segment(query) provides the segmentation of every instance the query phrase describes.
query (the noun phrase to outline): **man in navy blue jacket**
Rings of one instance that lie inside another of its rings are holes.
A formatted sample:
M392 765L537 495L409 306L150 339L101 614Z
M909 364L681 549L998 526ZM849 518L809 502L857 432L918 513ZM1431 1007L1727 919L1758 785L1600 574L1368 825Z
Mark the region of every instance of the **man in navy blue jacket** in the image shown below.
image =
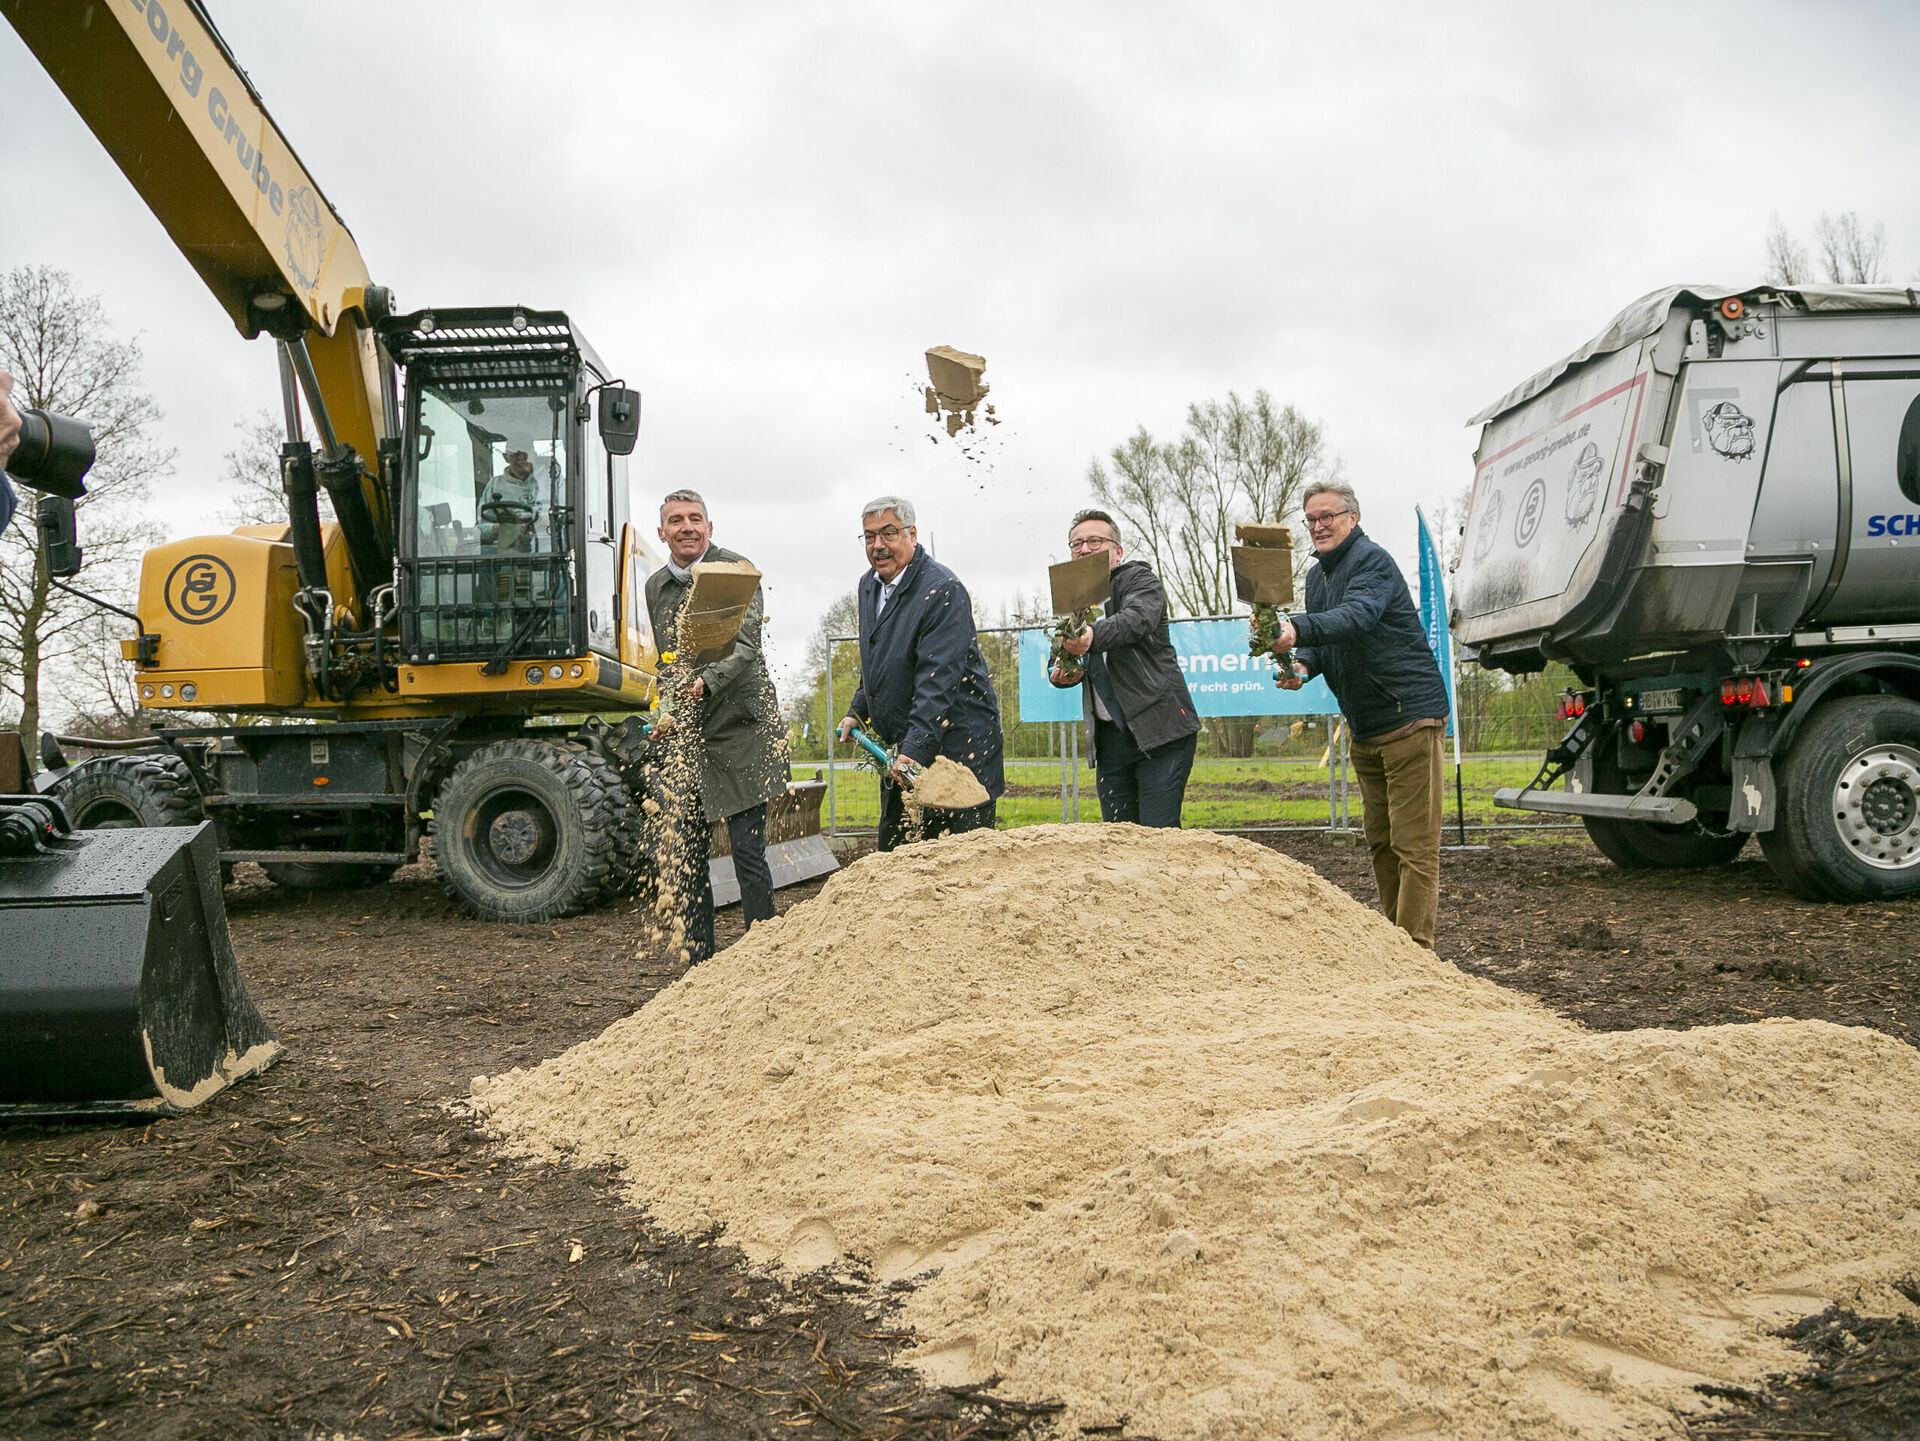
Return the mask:
M862 513L862 541L871 569L858 583L861 683L836 733L843 742L861 720L869 721L882 742L899 750L894 775L882 782L878 846L884 852L906 842L993 826L997 798L1004 792L1002 733L996 696L976 637L969 594L954 574L918 547L914 507L901 497L889 496L870 501ZM986 804L962 810L926 810L921 837L909 833L901 789L905 761L926 765L941 754L972 771L990 796Z
M1402 573L1390 555L1359 529L1359 506L1352 488L1342 483L1321 482L1308 486L1302 508L1318 563L1306 579L1306 611L1282 622L1274 651L1294 650L1295 666L1275 676L1282 689L1296 689L1311 675L1324 674L1349 725L1352 764L1362 790L1365 830L1384 912L1421 944L1432 949L1437 915L1439 846L1442 811L1442 737L1448 709L1447 693Z

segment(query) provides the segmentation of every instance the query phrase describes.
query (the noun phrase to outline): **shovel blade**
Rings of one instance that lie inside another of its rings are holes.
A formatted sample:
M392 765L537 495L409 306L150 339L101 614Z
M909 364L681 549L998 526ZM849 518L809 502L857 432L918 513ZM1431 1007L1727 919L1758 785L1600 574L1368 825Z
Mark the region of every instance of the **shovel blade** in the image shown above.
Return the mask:
M1087 607L1104 604L1111 594L1110 569L1106 552L1097 550L1081 557L1049 566L1050 598L1055 616L1068 616Z

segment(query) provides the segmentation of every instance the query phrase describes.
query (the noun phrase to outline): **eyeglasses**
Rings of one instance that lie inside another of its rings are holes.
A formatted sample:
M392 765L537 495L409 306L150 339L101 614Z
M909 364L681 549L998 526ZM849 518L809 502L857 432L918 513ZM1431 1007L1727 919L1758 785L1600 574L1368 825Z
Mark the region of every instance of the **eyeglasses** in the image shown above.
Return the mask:
M1112 545L1118 544L1112 537L1102 536L1093 536L1069 541L1069 553L1082 553Z
M895 525L889 525L877 531L863 531L860 538L864 545L871 545L878 541L890 544L899 539L905 534L905 528Z
M1303 514L1306 524L1310 530L1328 528L1341 516L1351 514L1351 508L1347 508L1336 511L1319 514Z

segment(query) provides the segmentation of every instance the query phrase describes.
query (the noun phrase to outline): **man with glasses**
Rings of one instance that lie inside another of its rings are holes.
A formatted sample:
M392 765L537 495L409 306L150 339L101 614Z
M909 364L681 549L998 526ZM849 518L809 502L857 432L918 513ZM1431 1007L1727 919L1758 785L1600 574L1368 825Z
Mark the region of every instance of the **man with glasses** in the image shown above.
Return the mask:
M1293 650L1296 664L1276 676L1276 684L1293 691L1314 674L1325 675L1350 729L1352 763L1362 791L1365 830L1384 912L1421 944L1432 949L1437 918L1439 845L1442 810L1442 737L1448 706L1446 690L1403 575L1390 555L1361 531L1356 493L1344 483L1320 482L1307 486L1302 509L1317 562L1306 578L1306 611L1282 621L1273 649L1277 655Z
M997 798L1003 793L1003 741L996 696L976 636L969 594L953 573L918 547L914 507L904 498L885 495L863 509L861 539L871 570L858 582L858 622L861 680L847 715L838 723L837 737L844 742L861 721L868 721L883 743L898 750L894 773L882 783L878 848L886 852L906 842L993 826ZM985 804L965 810L926 810L921 837L909 832L901 788L906 761L925 766L941 754L972 771L990 796Z
M1186 784L1195 755L1199 722L1170 640L1167 605L1161 584L1145 561L1126 561L1117 523L1107 512L1089 509L1074 515L1069 534L1069 552L1075 557L1102 550L1107 555L1111 590L1104 614L1078 635L1063 641L1063 650L1084 660L1081 675L1069 682L1058 668L1049 677L1054 686L1084 685L1082 718L1091 737L1097 791L1104 820L1178 829Z

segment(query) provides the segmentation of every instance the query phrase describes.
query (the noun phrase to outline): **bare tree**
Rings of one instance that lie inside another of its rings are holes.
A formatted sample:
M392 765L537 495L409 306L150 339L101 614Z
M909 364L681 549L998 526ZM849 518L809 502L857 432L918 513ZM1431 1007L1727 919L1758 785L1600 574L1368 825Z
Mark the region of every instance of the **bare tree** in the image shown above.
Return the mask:
M1277 407L1264 389L1247 402L1231 391L1226 400L1190 404L1183 433L1172 442L1158 443L1144 427L1108 454L1111 472L1096 459L1089 465L1088 482L1098 500L1126 522L1128 548L1149 561L1167 587L1171 608L1182 615L1230 614L1237 608L1229 556L1236 521L1281 521L1295 508L1309 481L1339 474L1339 462L1327 451L1321 427L1289 405Z
M90 423L98 454L79 507L79 526L87 560L87 585L110 598L125 601L134 587L139 554L162 537L159 527L142 513L150 481L170 470L174 452L160 448L149 435L161 412L139 383L141 352L137 342L117 339L97 298L80 294L68 272L32 265L0 274L0 366L16 375L15 403L71 415ZM50 585L30 519L23 516L0 537L0 691L19 704L19 728L31 756L37 752L46 668L77 657L100 636L96 607Z
M1865 231L1856 212L1849 211L1832 217L1823 212L1816 223L1815 238L1828 280L1842 284L1880 284L1887 279L1883 266L1885 250L1884 224L1876 223L1870 234Z
M1766 241L1766 280L1779 285L1799 285L1821 281L1832 284L1885 284L1885 226L1877 221L1869 232L1855 211L1832 215L1823 212L1814 224L1814 251L1795 239L1775 212Z
M1766 243L1767 253L1765 279L1775 285L1792 286L1808 283L1814 278L1806 247L1794 239L1776 211L1772 216Z
M281 421L270 410L264 409L233 424L240 437L235 447L224 453L224 476L231 497L220 513L223 522L231 526L287 524L288 512L280 469L280 449L284 435ZM317 496L322 521L334 519L330 496L323 488Z

